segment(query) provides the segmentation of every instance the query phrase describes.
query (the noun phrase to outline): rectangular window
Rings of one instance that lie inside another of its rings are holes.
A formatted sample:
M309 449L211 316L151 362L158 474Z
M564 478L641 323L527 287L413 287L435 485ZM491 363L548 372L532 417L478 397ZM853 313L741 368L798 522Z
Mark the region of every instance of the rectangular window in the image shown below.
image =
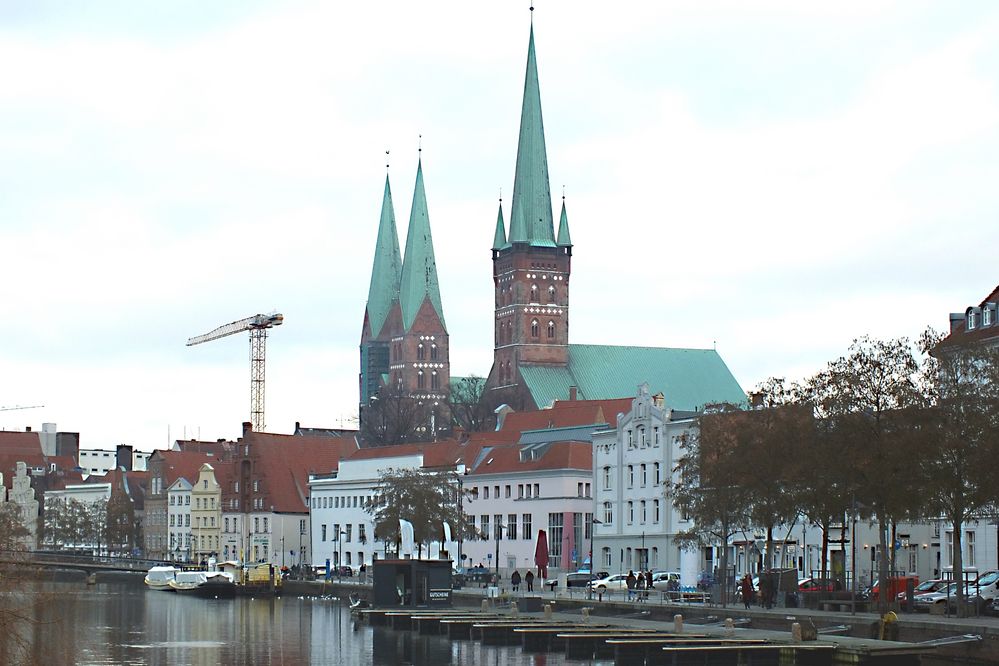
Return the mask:
M170 517L169 525L172 527L176 526L175 525L175 515L171 514Z
M489 499L490 497L490 487L488 486L484 486L483 491L483 499Z
M653 428L654 432L654 447L660 447L660 431L658 425Z
M550 566L557 568L563 566L562 561L562 543L564 514L560 512L555 513L549 513L549 548Z
M965 541L965 549L964 564L969 567L976 567L975 548L975 541L976 533L973 531L967 531Z
M500 486L496 485L498 486L494 486L494 498L499 499L500 497Z
M535 498L540 497L540 484L536 483L533 486L533 495Z
M264 532L268 532L268 518L264 516L263 521L263 530Z
M525 539L532 539L532 513L522 513L523 537Z
M345 527L345 542L352 542L352 524L347 524Z
M489 525L490 519L489 515L483 514L480 518L480 529L483 540L488 540L490 535Z
M170 506L174 506L176 497L174 495L170 495L170 500L169 502Z
M586 483L585 486L585 496L587 497L591 497L591 483Z
M507 539L513 540L517 538L517 514L509 514L507 522Z
M585 513L584 532L584 539L591 540L592 536L593 514L591 513ZM592 547L592 544L589 545Z
M627 432L627 445L628 449L634 449L634 440L633 433L630 429Z
M190 527L190 514L186 514L184 517L184 523L186 527Z
M627 465L627 478L628 488L634 488L634 465Z
M361 544L366 543L366 537L365 524L362 523L358 525L358 540Z
M634 501L627 501L627 520L628 524L632 524L634 521Z
M611 502L604 502L604 517L603 522L606 524L613 524L613 507Z
M260 532L259 525L259 517L254 517L254 530L255 534Z
M640 474L641 472L640 483L641 487L646 487L647 483L647 465L643 463L640 467Z
M511 486L506 484L505 489L505 498L510 498L511 496Z
M646 501L642 500L640 503L640 517L641 523L645 523L647 519L646 505Z
M658 463L654 463L654 485L658 487L661 483L661 470L660 463L656 462Z
M581 483L577 483L577 496L579 497L583 497L584 495L583 494L584 484L580 482Z
M518 499L522 499L524 496L524 485L522 484L518 484Z
M611 489L611 469L608 465L603 468L603 486L605 490Z
M326 543L327 539L327 526L328 525L325 524L321 525L321 541Z
M660 521L660 500L653 500L654 512L654 521L657 525Z
M503 516L497 513L494 517L494 539L498 540L502 539L502 526L501 521Z
M186 495L185 498L185 505L189 506L191 497L190 495Z

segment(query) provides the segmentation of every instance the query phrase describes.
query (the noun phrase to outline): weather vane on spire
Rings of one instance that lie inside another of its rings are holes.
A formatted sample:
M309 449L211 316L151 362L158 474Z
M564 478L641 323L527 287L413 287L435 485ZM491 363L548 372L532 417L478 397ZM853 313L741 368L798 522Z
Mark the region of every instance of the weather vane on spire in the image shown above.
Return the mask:
M386 157L386 168L388 172L389 168L390 164L389 165L390 159L389 161L390 150L386 149L385 151Z
M418 134L418 153L422 154L422 134Z

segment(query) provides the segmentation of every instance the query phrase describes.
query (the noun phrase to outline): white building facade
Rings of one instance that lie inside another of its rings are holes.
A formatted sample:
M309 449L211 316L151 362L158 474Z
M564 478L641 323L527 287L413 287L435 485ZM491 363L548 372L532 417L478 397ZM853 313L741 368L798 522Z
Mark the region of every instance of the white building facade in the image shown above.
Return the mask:
M190 561L193 556L191 537L191 496L192 484L181 476L173 482L167 490L168 499L167 504L167 522L169 537L169 559L176 561Z

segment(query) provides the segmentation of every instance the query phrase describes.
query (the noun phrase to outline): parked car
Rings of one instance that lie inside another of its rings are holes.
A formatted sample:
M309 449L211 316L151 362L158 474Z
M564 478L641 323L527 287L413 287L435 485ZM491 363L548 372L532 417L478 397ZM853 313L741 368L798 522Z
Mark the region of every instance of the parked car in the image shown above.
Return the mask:
M653 585L658 589L667 590L680 588L680 573L675 571L660 571L656 572L653 572Z
M627 590L627 574L614 574L601 579L593 580L589 584L594 590L600 592L610 590Z
M999 598L999 572L995 571L983 572L973 583L967 585L968 591L965 596L965 603L970 607L974 607L971 612L987 612L991 607L993 601ZM955 597L947 601L949 612L957 612L957 601Z
M473 567L468 567L463 573L467 582L481 583L490 581L493 574L491 570L485 567L475 566Z
M799 579L798 588L799 592L823 592L834 591L838 589L838 581L831 579L815 578L810 577Z
M954 598L956 594L958 583L950 583L949 585L934 592L925 593L914 596L913 608L917 611L929 612L931 608L938 604L942 605L947 604L949 600ZM973 593L972 587L966 585L965 590L966 594Z
M933 579L922 582L914 588L914 596L938 591L947 586L948 582L942 579ZM906 591L897 593L896 600L904 610L906 606Z
M580 572L576 572L563 574L557 578L547 580L545 584L553 588L563 586L569 588L576 587L580 587L584 588L592 581L597 579L595 575L588 572Z

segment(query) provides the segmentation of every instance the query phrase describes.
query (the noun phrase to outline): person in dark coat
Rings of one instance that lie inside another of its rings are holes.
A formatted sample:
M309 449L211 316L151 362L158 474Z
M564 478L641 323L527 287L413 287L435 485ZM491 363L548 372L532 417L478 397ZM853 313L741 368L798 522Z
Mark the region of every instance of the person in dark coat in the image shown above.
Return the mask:
M645 575L646 581L646 589L649 590L655 589L654 588L653 574L651 570L648 570Z
M743 578L741 582L741 591L744 604L746 609L750 609L754 593L752 581L748 573Z
M515 570L511 575L510 580L513 592L518 592L521 581L521 577L518 571Z
M637 582L637 578L632 570L630 570L626 578L626 582L628 593L628 600L630 601L634 598Z
M524 580L527 586L527 592L533 592L534 590L533 586L535 577L532 571L529 570L525 575Z

